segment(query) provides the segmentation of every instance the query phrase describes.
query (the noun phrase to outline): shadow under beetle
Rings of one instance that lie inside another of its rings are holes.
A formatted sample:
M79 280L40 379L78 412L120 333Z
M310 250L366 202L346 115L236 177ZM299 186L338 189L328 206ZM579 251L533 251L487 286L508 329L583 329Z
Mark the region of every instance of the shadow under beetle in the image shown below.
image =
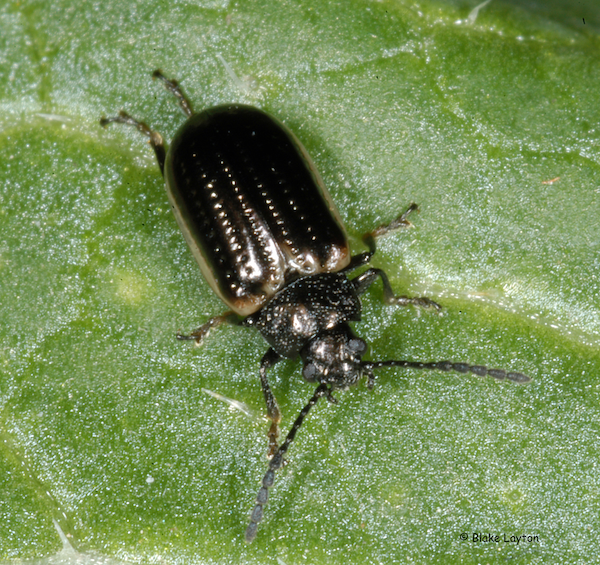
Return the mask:
M223 105L196 113L175 80L169 80L158 70L153 73L174 94L187 118L166 152L162 136L121 110L119 116L101 119L102 126L115 122L134 126L149 139L165 181L167 193L176 218L186 240L207 281L232 311L211 319L189 335L177 335L178 339L201 342L210 330L226 322L258 329L270 346L260 365L260 379L271 424L268 432L270 460L244 537L248 543L255 539L276 471L284 465L284 457L310 409L323 397L335 404L333 390L346 389L364 377L370 390L374 385L374 370L385 367L455 371L523 383L530 380L525 374L463 363L392 360L374 362L361 360L367 349L366 342L355 335L348 322L361 321L360 297L375 280L382 279L385 303L403 306L412 305L438 310L442 307L426 297L395 296L385 272L373 267L350 280L347 273L368 263L375 252L375 239L398 228L411 226L407 216L418 208L414 203L394 221L363 236L369 251L351 257L348 241L335 207L308 154L295 135L281 123L256 107L235 104ZM312 397L299 414L283 443L278 445L281 414L267 378L267 371L283 358L295 359L302 357L304 380L319 383Z

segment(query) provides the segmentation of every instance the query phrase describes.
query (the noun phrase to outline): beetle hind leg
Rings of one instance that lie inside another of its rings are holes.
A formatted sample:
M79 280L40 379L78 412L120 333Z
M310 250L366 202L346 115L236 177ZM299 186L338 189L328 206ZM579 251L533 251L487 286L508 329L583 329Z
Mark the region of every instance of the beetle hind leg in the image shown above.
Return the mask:
M122 110L118 116L110 117L109 118L103 117L100 120L100 125L104 127L111 123L118 123L133 126L144 135L149 138L149 142L155 153L162 174L164 177L164 167L166 152L162 136L157 132L153 130L146 124L132 117Z
M178 99L180 106L187 117L191 117L193 113L192 105L187 97L184 93L176 80L166 78L163 74L161 70L157 69L153 73L152 77L161 80L169 91Z

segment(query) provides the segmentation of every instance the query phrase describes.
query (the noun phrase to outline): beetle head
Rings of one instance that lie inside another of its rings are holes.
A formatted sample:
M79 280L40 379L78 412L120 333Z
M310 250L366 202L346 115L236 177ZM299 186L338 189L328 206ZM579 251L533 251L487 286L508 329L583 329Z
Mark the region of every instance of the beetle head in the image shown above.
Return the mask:
M368 348L365 341L356 336L347 324L341 324L334 328L321 333L310 340L300 353L304 362L303 377L310 382L316 382L328 385L336 389L345 389L352 385L356 384L365 373L362 364L361 358Z

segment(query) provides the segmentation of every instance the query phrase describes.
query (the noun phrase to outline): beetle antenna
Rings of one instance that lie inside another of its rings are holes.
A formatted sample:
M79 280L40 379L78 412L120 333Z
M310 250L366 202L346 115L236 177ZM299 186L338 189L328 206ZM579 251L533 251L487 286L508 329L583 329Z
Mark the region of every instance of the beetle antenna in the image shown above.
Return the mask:
M363 362L362 367L369 373L374 369L389 367L399 367L415 369L432 370L438 370L448 372L453 371L464 374L471 373L481 377L489 376L500 381L506 379L520 384L529 382L531 378L523 373L515 372L508 372L502 369L491 369L482 365L470 365L467 363L454 363L449 361L431 362L417 362L402 360L387 360L389 361L369 362Z
M335 402L330 390L326 385L320 384L309 401L299 414L294 423L286 438L269 462L269 467L262 480L262 486L259 491L256 498L256 504L250 516L250 522L245 533L245 539L247 543L251 543L255 538L257 534L258 525L263 518L264 508L268 501L268 489L272 487L274 483L275 472L283 466L284 462L284 456L295 437L298 430L302 425L305 418L311 409L318 401L322 397L326 395L331 402Z

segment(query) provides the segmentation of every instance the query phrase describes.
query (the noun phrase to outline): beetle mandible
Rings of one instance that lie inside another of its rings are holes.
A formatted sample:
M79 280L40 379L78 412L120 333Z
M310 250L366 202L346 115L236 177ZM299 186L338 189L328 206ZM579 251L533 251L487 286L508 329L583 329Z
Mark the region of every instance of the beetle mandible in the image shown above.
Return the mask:
M310 409L323 397L335 404L334 390L344 390L365 378L369 389L374 387L374 370L386 367L455 371L523 383L531 379L522 373L447 361L419 362L405 360L363 361L368 344L356 335L348 323L361 321L360 297L377 278L382 280L385 303L402 306L412 305L437 310L442 308L428 297L395 296L385 271L372 267L350 280L348 273L369 263L376 250L376 239L391 231L411 225L407 217L419 207L413 203L391 223L381 226L362 237L369 250L351 257L347 237L337 211L309 155L294 134L279 121L258 108L237 104L221 105L195 114L189 101L175 80L167 79L159 69L153 73L177 99L188 120L179 128L167 152L161 135L125 113L99 120L102 126L115 122L134 126L149 139L165 181L168 197L178 224L207 282L232 311L214 317L188 335L177 335L178 339L202 342L210 330L226 322L258 329L270 347L260 363L260 380L271 424L268 433L268 468L258 492L245 535L247 543L255 539L276 471L284 465L284 457ZM319 383L312 397L299 414L282 444L278 444L281 413L267 378L267 371L283 358L295 359L301 356L305 381Z

